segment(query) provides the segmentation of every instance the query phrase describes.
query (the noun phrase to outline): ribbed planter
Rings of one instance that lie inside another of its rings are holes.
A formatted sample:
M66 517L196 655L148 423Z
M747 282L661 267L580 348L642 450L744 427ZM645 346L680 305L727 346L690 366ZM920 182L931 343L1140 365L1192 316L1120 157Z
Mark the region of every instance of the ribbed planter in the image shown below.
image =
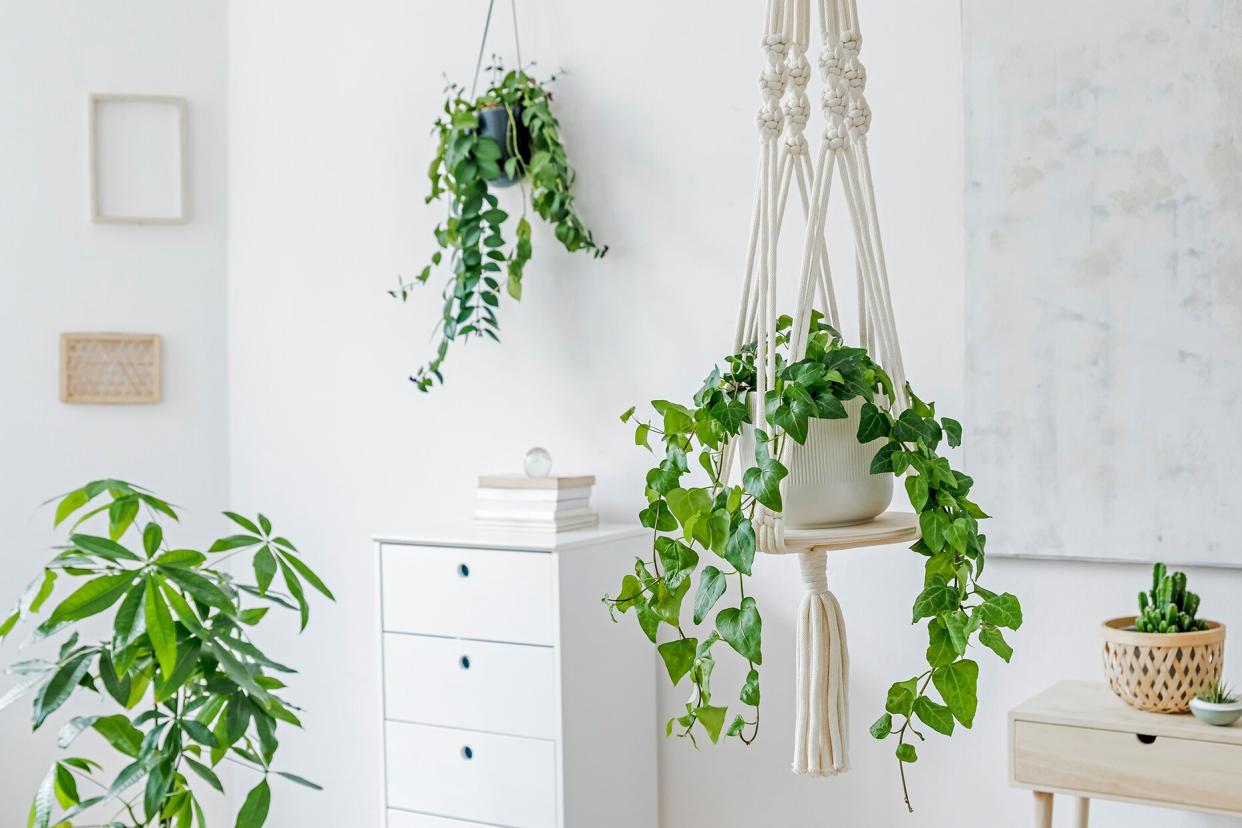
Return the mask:
M857 398L844 403L849 417L835 420L810 419L807 441L802 445L793 444L783 502L785 527L792 529L813 529L852 525L870 521L888 508L893 496L893 478L891 474L870 474L870 464L885 441L882 437L865 445L858 442L857 434L863 399ZM745 426L741 434L742 468L754 466L755 448L753 426Z
M1104 670L1113 693L1130 705L1144 711L1167 713L1183 713L1189 710L1191 699L1217 682L1222 675L1225 634L1225 625L1209 620L1207 630L1178 633L1145 633L1134 630L1135 616L1107 620L1102 627Z
M513 134L510 134L510 121L509 112L502 105L480 110L478 117L479 125L479 134L496 142L501 147L501 156L498 162L502 170L500 177L488 181L488 186L501 187L512 186L521 176L510 177L503 172L505 163L513 156L515 148L525 162L530 160L530 135L521 118L521 108L514 108Z

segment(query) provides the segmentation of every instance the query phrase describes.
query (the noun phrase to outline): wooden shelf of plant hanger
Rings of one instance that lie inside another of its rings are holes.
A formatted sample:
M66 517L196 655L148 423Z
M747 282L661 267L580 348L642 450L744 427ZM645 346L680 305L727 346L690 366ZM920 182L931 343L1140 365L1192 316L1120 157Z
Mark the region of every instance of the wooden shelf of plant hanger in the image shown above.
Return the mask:
M816 529L786 529L783 536L787 554L815 550L832 551L913 542L920 537L916 513L889 511L866 523L839 527Z

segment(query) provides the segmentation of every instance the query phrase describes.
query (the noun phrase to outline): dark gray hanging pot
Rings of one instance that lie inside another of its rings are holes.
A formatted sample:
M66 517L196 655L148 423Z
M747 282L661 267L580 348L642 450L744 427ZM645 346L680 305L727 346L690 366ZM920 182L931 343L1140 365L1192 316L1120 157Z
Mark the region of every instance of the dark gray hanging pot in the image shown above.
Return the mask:
M501 156L498 162L502 170L500 177L487 182L488 186L501 187L510 187L522 176L511 178L503 172L505 164L514 153L513 138L516 138L516 150L524 162L528 163L531 157L529 132L521 120L521 109L514 106L513 111L516 121L516 136L509 135L509 111L501 105L481 110L478 117L480 135L494 140L501 147Z

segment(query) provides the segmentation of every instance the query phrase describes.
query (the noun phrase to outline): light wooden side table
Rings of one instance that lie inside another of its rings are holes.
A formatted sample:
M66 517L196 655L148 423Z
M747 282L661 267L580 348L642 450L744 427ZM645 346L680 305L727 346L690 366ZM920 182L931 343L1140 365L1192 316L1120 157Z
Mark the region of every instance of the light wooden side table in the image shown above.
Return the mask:
M1141 712L1123 703L1101 682L1066 681L1051 687L1009 712L1009 756L1011 785L1033 790L1036 828L1052 828L1053 794L1073 796L1074 826L1087 828L1090 799L1096 798L1242 817L1242 726L1214 727L1201 722L1189 714L1171 715Z

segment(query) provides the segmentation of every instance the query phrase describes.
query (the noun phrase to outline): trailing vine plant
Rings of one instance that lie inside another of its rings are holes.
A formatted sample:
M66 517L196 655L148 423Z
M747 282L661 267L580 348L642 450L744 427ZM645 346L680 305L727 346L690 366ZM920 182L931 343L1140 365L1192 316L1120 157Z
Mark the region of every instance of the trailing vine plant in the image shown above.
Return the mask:
M978 663L966 654L976 640L1008 663L1013 652L1001 630L1019 628L1023 616L1015 595L990 591L978 582L984 570L986 538L978 523L989 516L971 499L972 478L954 469L940 451L961 445L962 426L910 392L911 407L897 412L889 402L895 398L890 377L862 348L848 347L815 310L806 354L795 363L787 360L791 317L781 316L777 325L777 381L763 401L771 432L755 429L755 457L739 484L725 485L724 449L751 420L746 396L756 388L755 343L725 358L726 368L714 367L688 406L661 399L652 402L656 417L636 420L634 407L621 414L622 422L635 421L634 443L651 449L653 435L661 445L661 461L646 474L642 525L652 530L651 555L638 557L615 597L604 596L610 611L634 613L643 632L656 646L674 686L686 679L693 688L683 713L667 721L666 733L696 741L696 732L716 743L722 734L751 744L759 730L762 619L756 601L745 592L757 549L754 522L758 505L782 511L780 484L789 472L778 460L785 440L806 441L810 419L846 419L845 402L862 398L857 437L864 444L883 438L870 472L905 477L904 488L917 515L922 537L910 548L923 558L923 587L912 604L912 623L927 622L926 665L889 687L882 714L869 729L876 739L893 738L905 803L910 806L904 766L919 759L914 740L924 740L923 726L950 737L957 724L971 728L977 708ZM746 662L746 677L736 695L742 709L729 718L731 699L714 694L712 676L720 641ZM692 459L706 473L706 485L690 485ZM696 579L689 613L682 607ZM706 635L694 628L707 622Z
M110 818L91 822L106 828L207 826L194 785L224 790L215 768L224 760L258 775L237 815L236 828L260 828L268 818L272 776L316 790L319 785L273 766L280 725L302 726L295 707L278 694L286 685L275 675L295 672L259 650L251 635L273 605L296 612L303 630L309 619L308 585L331 600L333 594L302 558L294 544L276 533L267 517L224 513L241 531L218 539L204 551L172 546L164 529L179 518L174 507L144 488L118 480L96 480L63 496L55 510L56 527L76 516L67 539L21 597L11 614L0 616L0 640L14 631L20 621L39 614L63 577L83 580L33 631L30 641L42 641L92 618L90 629L109 629L106 639L88 643L74 630L51 658L24 659L8 667L19 682L0 698L0 710L35 688L32 728L38 730L77 693L115 702L117 713L73 716L59 731L58 745L67 749L85 730L93 730L123 757L124 767L111 781L99 778L104 768L97 761L79 755L55 761L34 796L28 821L29 828L66 827L88 809L110 809ZM240 553L251 557L253 583L223 569L224 563ZM103 523L103 534L89 534L83 526L93 519Z
M498 64L487 68L497 77L483 94L472 100L458 84L447 85L443 114L434 124L439 145L428 171L431 187L425 201L447 200L448 216L434 231L437 248L429 262L410 282L402 280L389 294L406 302L414 285L427 283L435 269L444 265L451 271L443 292L443 309L434 356L409 379L423 392L443 381L442 366L451 343L483 336L499 342L499 324L496 314L503 289L513 300L521 300L523 279L532 251L527 205L554 229L555 236L568 252L589 251L596 259L607 253L607 246L597 244L576 210L572 189L576 177L561 139L559 124L551 109L553 76L542 83L520 69L505 72ZM522 212L514 224L491 189L500 181L516 180L520 184ZM502 107L508 117L503 145L480 130L481 112Z

